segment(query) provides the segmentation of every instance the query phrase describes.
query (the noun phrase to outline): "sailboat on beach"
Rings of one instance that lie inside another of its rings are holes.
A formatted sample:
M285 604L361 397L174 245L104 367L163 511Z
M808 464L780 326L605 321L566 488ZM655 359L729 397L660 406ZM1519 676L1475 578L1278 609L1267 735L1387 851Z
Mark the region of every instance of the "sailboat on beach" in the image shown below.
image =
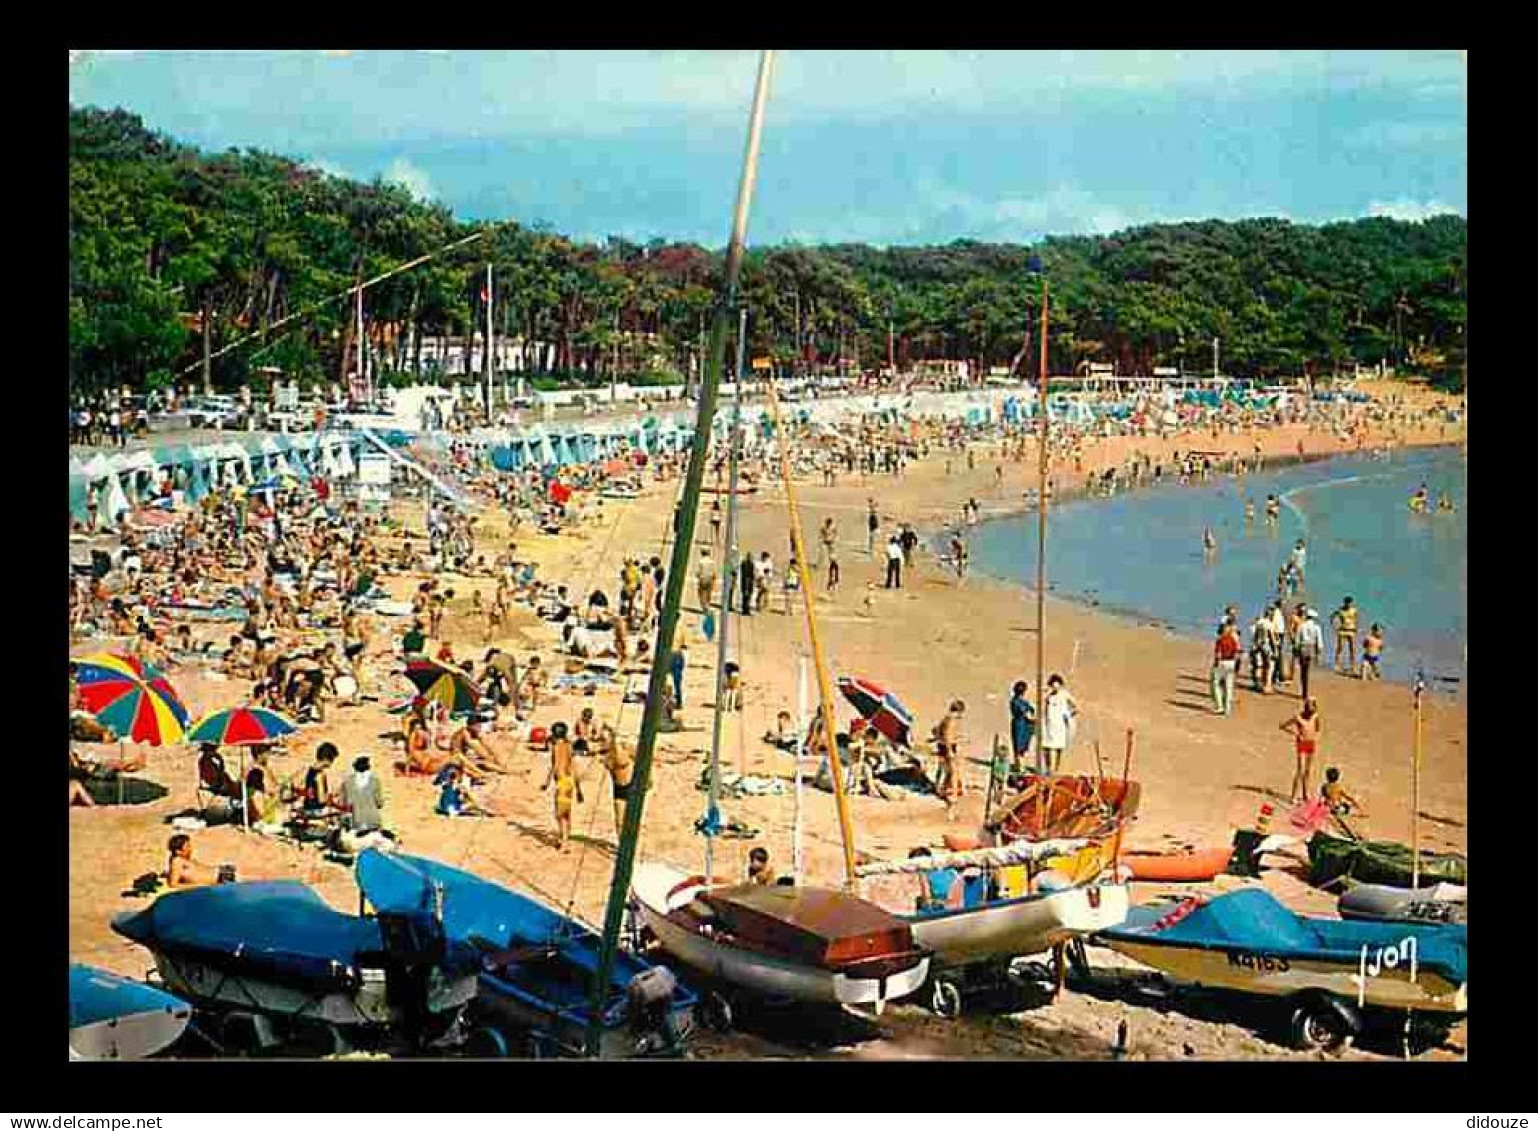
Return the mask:
M798 876L772 886L756 883L735 884L714 876L713 838L719 830L720 748L725 665L732 617L732 567L735 560L741 432L740 394L745 311L738 338L738 398L728 439L730 472L714 730L709 771L710 795L701 830L707 838L704 873L693 874L664 863L647 863L638 868L632 887L640 922L662 948L692 968L739 990L765 997L820 1004L874 1004L879 1011L886 1001L916 991L926 980L928 960L913 940L910 926L877 906L834 889L800 886Z
M637 747L631 799L626 807L604 928L603 946L591 987L595 1003L601 1003L618 951L618 941L626 911L632 908L646 932L685 966L754 995L785 997L802 1002L881 1004L916 990L927 976L928 958L914 943L909 925L856 896L826 888L735 884L658 863L634 866L667 674L660 658L670 653L681 606L725 354L728 313L734 308L744 252L745 233L773 53L765 51L761 60L742 175L726 259L723 293L713 320L710 348L700 387L698 410L654 650L655 655ZM847 868L853 884L853 851L841 802ZM823 687L825 733L832 734L830 692ZM595 1023L589 1028L589 1050L595 1052L601 1035Z

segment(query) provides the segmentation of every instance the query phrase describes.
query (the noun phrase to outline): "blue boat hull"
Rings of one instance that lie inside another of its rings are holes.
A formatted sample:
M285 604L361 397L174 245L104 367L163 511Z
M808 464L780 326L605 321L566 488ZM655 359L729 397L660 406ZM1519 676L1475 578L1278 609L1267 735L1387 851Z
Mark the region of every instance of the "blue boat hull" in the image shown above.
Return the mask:
M70 967L69 1007L70 1011L70 1058L88 1060L121 1060L146 1058L175 1043L191 1020L191 1005L151 985L126 979L99 969L77 964Z

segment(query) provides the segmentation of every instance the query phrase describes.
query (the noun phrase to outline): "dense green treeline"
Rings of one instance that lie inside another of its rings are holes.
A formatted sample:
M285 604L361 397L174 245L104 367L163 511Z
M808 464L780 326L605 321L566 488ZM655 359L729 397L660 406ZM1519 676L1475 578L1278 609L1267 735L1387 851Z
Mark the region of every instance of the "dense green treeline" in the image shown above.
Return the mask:
M555 345L539 368L595 381L650 370L688 371L713 304L720 255L692 245L610 239L598 246L514 223L466 223L390 184L348 182L283 158L252 151L205 154L151 132L126 111L70 109L70 364L75 387L159 385L202 358L205 331L212 351L355 284L478 230L483 239L368 290L371 347L390 370L430 372L437 360L421 341L465 336L484 321L481 290L487 258L495 265L497 332ZM1121 372L1146 372L1158 364L1207 371L1217 337L1225 373L1260 376L1330 372L1357 362L1460 371L1466 313L1466 220L1449 214L1416 223L1377 218L1314 227L1270 219L1146 226L1103 237L1051 237L1033 247L960 241L939 247L789 246L750 251L741 288L752 312L750 352L826 367L842 356L869 370L885 364L890 343L899 365L929 357L1005 366L1017 358L1038 315L1040 284L1028 271L1032 256L1040 257L1051 285L1050 351L1055 373L1088 362L1116 362ZM212 362L214 384L231 388L268 366L305 379L335 380L352 345L351 306L338 300Z

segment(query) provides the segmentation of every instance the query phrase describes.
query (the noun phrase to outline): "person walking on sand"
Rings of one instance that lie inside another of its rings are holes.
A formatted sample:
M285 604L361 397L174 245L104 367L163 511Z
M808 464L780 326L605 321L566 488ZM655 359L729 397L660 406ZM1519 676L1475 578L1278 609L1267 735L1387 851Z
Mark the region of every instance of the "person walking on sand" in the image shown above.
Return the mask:
M1316 610L1299 606L1303 619L1298 631L1294 649L1294 658L1300 684L1300 698L1306 701L1309 697L1309 675L1312 664L1322 658L1323 646L1323 637Z
M1293 735L1295 739L1296 766L1288 801L1308 800L1312 762L1317 750L1318 741L1322 732L1322 724L1316 700L1306 697L1299 713L1281 724L1279 729Z
M630 799L634 769L634 751L611 736L603 755L603 763L611 778L613 797L613 808L616 836L622 831L627 804Z
M886 548L886 563L885 588L892 589L900 589L902 584L901 578L903 562L903 555L900 541L897 535L893 534L887 541Z
M832 593L837 590L840 578L840 568L837 556L836 544L830 542L826 544L827 554L827 592Z
M716 581L716 567L708 546L701 551L697 567L697 590L702 612L708 612L713 606Z
M837 540L837 529L835 519L831 516L827 516L820 527L819 538L824 557L831 558L834 552L834 548ZM821 560L814 564L821 565Z
M556 786L554 801L554 815L558 838L557 849L564 850L570 834L573 800L583 802L580 784L575 773L573 750L566 723L559 721L552 724L550 733L551 766L541 791L548 790L553 781Z
M1218 631L1214 647L1211 674L1211 689L1215 712L1224 715L1231 715L1233 710L1237 667L1241 647L1237 627L1232 621L1225 619Z
M875 499L871 496L868 500L868 512L867 525L868 531L867 550L868 556L874 557L874 543L879 527L879 518Z
M1349 660L1346 673L1358 674L1357 636L1358 611L1351 596L1343 598L1342 604L1332 615L1335 632L1335 645L1332 667L1337 673L1341 672L1341 657L1343 651L1349 653Z
M1306 561L1307 553L1305 539L1299 538L1291 552L1289 561L1296 573L1298 587L1306 587Z
M751 551L745 551L739 567L739 580L738 585L742 595L742 616L751 616L754 604L754 590L756 570L756 565Z
M910 523L902 523L899 538L902 548L904 569L911 571L913 564L913 556L919 541L918 535Z
M959 723L966 706L962 700L954 700L950 705L946 713L935 727L933 733L938 762L935 785L936 792L950 812L963 791L960 773L959 742Z
M683 692L683 679L687 664L687 647L685 643L680 642L669 657L669 673L672 681L674 693L674 703L680 708L684 707Z
M1077 703L1069 692L1061 675L1053 674L1048 680L1046 697L1043 704L1043 717L1039 743L1040 761L1039 772L1045 774L1056 773L1060 769L1066 750L1072 739L1078 712Z

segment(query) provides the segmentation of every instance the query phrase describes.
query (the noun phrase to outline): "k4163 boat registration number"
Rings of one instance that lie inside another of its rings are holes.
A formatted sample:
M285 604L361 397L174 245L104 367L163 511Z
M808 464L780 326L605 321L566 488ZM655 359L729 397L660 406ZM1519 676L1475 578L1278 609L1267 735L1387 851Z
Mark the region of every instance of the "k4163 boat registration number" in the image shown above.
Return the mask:
M1229 965L1255 970L1274 972L1285 972L1291 968L1288 960L1280 956L1260 953L1250 953L1232 950L1227 952Z

